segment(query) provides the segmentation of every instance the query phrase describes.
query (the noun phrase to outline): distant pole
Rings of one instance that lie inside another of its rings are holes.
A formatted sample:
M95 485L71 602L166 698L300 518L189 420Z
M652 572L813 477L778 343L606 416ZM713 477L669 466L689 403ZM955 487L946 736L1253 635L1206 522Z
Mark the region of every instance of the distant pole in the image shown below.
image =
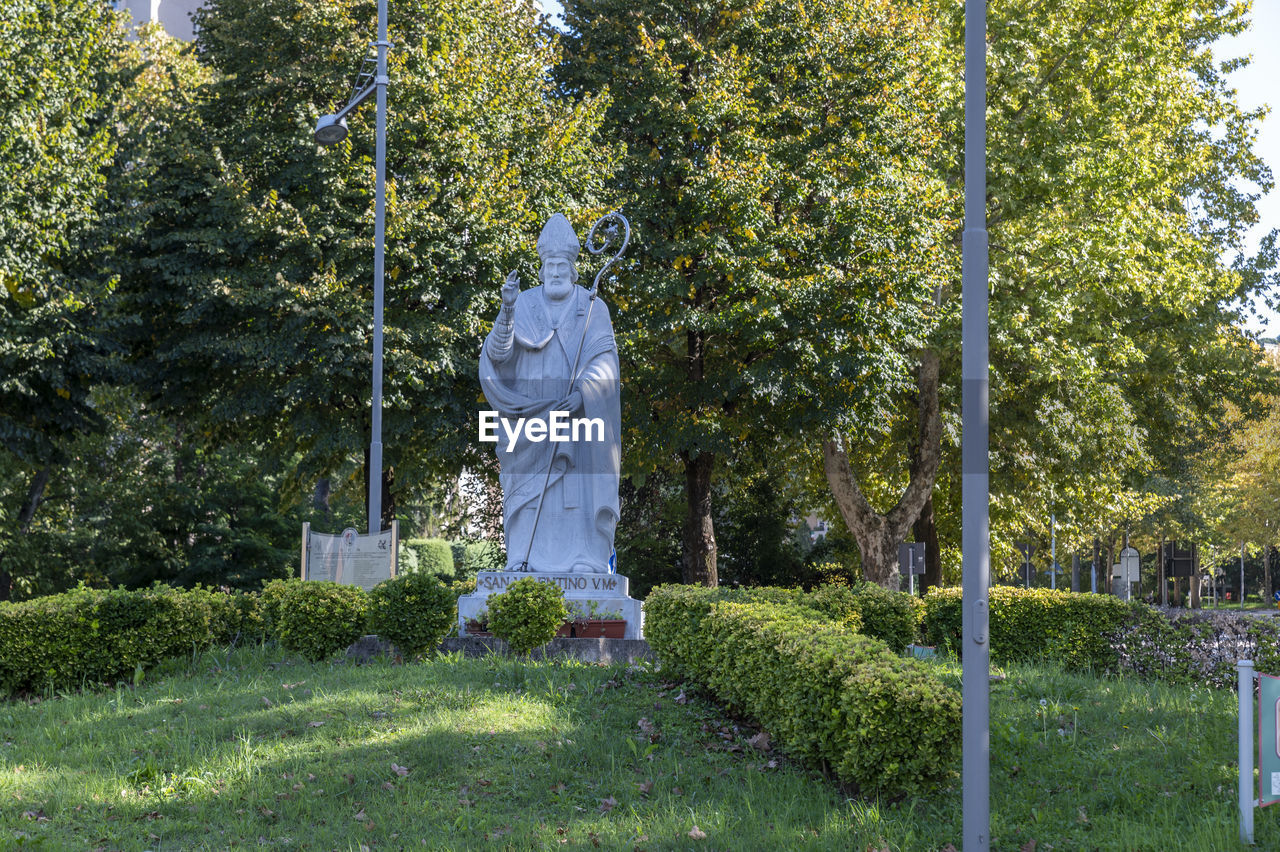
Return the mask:
M965 211L962 245L962 594L964 612L962 618L962 699L963 703L962 776L963 852L986 852L989 848L990 807L988 594L990 573L989 546L989 445L988 404L989 380L988 237L986 227L986 0L965 0L965 163L964 167Z
M1056 533L1055 529L1056 521L1056 515L1051 514L1051 565L1050 569L1051 585L1051 589L1056 589L1056 575L1057 571L1056 554Z
M1240 596L1239 609L1244 610L1245 587L1245 543L1241 540L1240 553L1240 583L1239 598Z

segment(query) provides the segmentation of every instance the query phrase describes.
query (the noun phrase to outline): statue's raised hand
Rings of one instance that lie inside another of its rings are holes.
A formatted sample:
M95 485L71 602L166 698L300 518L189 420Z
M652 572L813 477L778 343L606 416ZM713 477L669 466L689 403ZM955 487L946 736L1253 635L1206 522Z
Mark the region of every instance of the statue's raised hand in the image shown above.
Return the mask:
M508 312L514 309L519 292L519 282L516 271L512 270L507 276L501 291L502 302L504 311Z

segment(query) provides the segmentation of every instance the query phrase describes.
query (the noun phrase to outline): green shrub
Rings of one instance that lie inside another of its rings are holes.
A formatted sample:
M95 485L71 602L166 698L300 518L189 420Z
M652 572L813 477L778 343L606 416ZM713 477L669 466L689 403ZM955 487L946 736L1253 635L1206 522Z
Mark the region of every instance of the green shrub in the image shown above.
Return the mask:
M279 621L282 604L290 589L303 583L299 578L292 578L287 580L272 580L265 583L258 597L260 614L264 633L267 637L279 638Z
M921 604L911 595L886 589L873 583L862 582L852 586L837 584L819 586L810 595L808 601L813 608L845 624L850 629L884 641L893 651L900 652L917 639L921 610Z
M454 552L448 541L436 538L408 539L400 543L398 573L421 573L430 574L448 580L455 576Z
M960 696L918 663L890 652L880 641L850 632L840 624L802 604L784 601L737 603L689 586L660 586L646 598L646 636L663 665L708 688L722 700L759 721L781 746L815 763L830 765L840 779L866 792L892 794L912 792L948 777L960 755ZM765 597L784 597L773 589Z
M131 676L139 665L146 668L167 657L193 652L233 635L236 608L232 597L205 589L185 591L157 584L151 588L131 591L91 589L83 586L65 593L21 602L0 604L0 690L7 693L30 690L79 688L84 683L110 682Z
M1119 664L1113 637L1142 610L1151 608L1139 603L1128 604L1112 596L1051 590L996 586L989 590L989 637L991 658L998 663L1043 659L1057 660L1071 670L1115 671ZM924 600L923 632L928 643L959 651L961 647L961 589L929 589Z
M490 596L487 600L489 628L495 636L505 641L514 653L523 655L549 642L568 617L569 611L565 604L562 590L556 584L540 582L530 576L511 583L504 592Z
M307 581L288 585L282 600L278 603L277 628L281 644L288 650L299 653L313 661L319 661L344 648L365 634L368 598L361 587L325 581Z
M430 574L420 573L403 575L386 580L376 586L369 594L369 625L372 632L393 643L402 654L407 657L435 649L453 625L456 618L456 598L438 578Z

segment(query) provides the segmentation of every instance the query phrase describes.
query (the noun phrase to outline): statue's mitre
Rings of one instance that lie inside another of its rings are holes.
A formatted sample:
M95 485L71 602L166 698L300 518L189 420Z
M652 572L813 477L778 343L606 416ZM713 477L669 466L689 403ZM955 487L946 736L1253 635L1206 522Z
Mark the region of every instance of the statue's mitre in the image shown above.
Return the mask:
M575 262L580 252L580 245L577 235L569 221L562 213L556 213L549 218L544 227L537 242L537 250L540 257L557 256L566 257Z

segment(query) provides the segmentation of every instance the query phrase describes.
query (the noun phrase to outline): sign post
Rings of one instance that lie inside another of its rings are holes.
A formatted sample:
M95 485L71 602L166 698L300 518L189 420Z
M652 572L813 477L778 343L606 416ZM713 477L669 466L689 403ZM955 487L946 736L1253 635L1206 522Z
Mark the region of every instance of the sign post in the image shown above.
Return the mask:
M1237 662L1238 680L1238 764L1239 768L1238 795L1241 843L1253 845L1254 840L1254 809L1280 802L1280 677L1257 673L1251 660L1241 660ZM1258 688L1257 711L1257 799L1254 798L1254 683Z
M914 576L925 574L925 542L905 542L899 544L899 560L900 572L908 576L909 580L909 593L914 596Z

